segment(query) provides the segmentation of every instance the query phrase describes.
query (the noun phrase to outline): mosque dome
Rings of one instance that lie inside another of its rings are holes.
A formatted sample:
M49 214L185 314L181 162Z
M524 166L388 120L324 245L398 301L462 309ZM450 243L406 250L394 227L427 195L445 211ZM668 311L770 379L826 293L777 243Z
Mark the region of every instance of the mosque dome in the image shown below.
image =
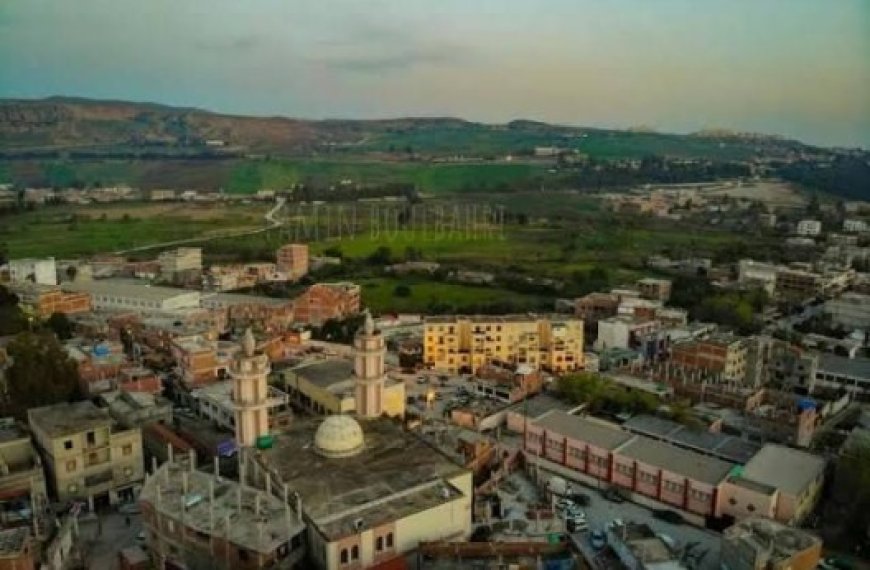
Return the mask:
M355 419L347 415L333 415L326 418L318 428L315 434L314 441L316 451L324 457L333 458L353 456L364 448L364 438L362 428Z

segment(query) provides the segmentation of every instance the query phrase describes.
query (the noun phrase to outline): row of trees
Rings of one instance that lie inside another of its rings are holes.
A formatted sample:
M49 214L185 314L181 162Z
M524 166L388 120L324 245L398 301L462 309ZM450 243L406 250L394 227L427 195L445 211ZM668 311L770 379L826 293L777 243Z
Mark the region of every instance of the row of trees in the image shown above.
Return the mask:
M655 412L661 404L660 399L652 394L636 390L630 390L599 375L590 373L580 373L561 376L558 380L557 389L562 398L574 404L586 404L586 409L591 413L602 413L617 414L626 413L635 414Z

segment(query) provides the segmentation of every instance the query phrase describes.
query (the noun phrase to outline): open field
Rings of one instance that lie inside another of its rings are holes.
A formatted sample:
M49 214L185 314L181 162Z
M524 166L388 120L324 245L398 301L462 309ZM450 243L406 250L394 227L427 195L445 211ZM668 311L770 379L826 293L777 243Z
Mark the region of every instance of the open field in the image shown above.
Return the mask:
M805 206L807 202L807 197L795 188L793 184L786 182L764 181L762 182L749 182L737 187L703 192L704 195L715 196L728 196L732 198L758 200L773 208L799 208Z
M0 243L5 244L11 257L47 256L68 257L116 251L150 243L205 236L210 233L232 229L244 229L262 226L262 208L211 205L204 207L173 204L160 205L146 204L118 204L92 207L54 207L0 218Z

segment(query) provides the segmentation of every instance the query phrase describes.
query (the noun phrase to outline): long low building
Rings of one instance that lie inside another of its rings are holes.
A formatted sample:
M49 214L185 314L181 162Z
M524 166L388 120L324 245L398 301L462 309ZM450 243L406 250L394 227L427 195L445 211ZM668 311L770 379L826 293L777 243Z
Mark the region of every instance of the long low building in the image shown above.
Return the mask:
M200 307L200 291L147 285L133 280L115 279L74 281L62 284L62 290L68 292L86 293L90 295L92 308L96 310L115 311L128 311L146 315L164 313L180 309Z
M785 523L801 521L816 503L824 476L824 459L805 452L775 445L766 445L750 456L745 449L739 449L740 462L725 461L714 449L693 449L677 438L672 442L664 438L654 439L601 420L579 416L557 409L536 417L527 417L524 423L524 449L539 476L547 473L600 488L618 487L634 501L649 507L680 510L692 523L703 525L715 519L724 521L762 514ZM520 425L515 418L512 426ZM755 492L751 500L746 497Z

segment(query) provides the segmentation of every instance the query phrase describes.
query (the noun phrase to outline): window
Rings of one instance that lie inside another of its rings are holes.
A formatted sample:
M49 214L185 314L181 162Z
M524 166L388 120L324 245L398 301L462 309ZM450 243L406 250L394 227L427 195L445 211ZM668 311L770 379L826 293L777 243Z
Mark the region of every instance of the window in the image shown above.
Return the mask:
M355 561L359 559L359 549L358 545L354 545L351 549L351 561Z
M394 544L393 537L393 533L391 532L386 535L386 544L387 548L392 548Z
M747 510L750 512L754 512L756 509L756 507L754 505L750 504L747 506Z
M71 440L66 440L64 443L64 449L69 450L73 449L73 441Z
M243 561L247 561L249 558L248 552L245 550L240 548L239 550L238 548L238 556L239 560Z
M132 454L133 447L132 444L125 444L122 448L122 454L126 456Z
M375 548L376 552L380 552L383 551L384 545L384 541L383 537L378 537L376 540Z
M737 504L737 503L736 499L732 497L732 498L729 499L729 504L733 506ZM693 497L695 494L695 492L693 492Z
M348 554L348 550L346 548L341 550L340 559L340 563L343 564L347 564L349 560Z

